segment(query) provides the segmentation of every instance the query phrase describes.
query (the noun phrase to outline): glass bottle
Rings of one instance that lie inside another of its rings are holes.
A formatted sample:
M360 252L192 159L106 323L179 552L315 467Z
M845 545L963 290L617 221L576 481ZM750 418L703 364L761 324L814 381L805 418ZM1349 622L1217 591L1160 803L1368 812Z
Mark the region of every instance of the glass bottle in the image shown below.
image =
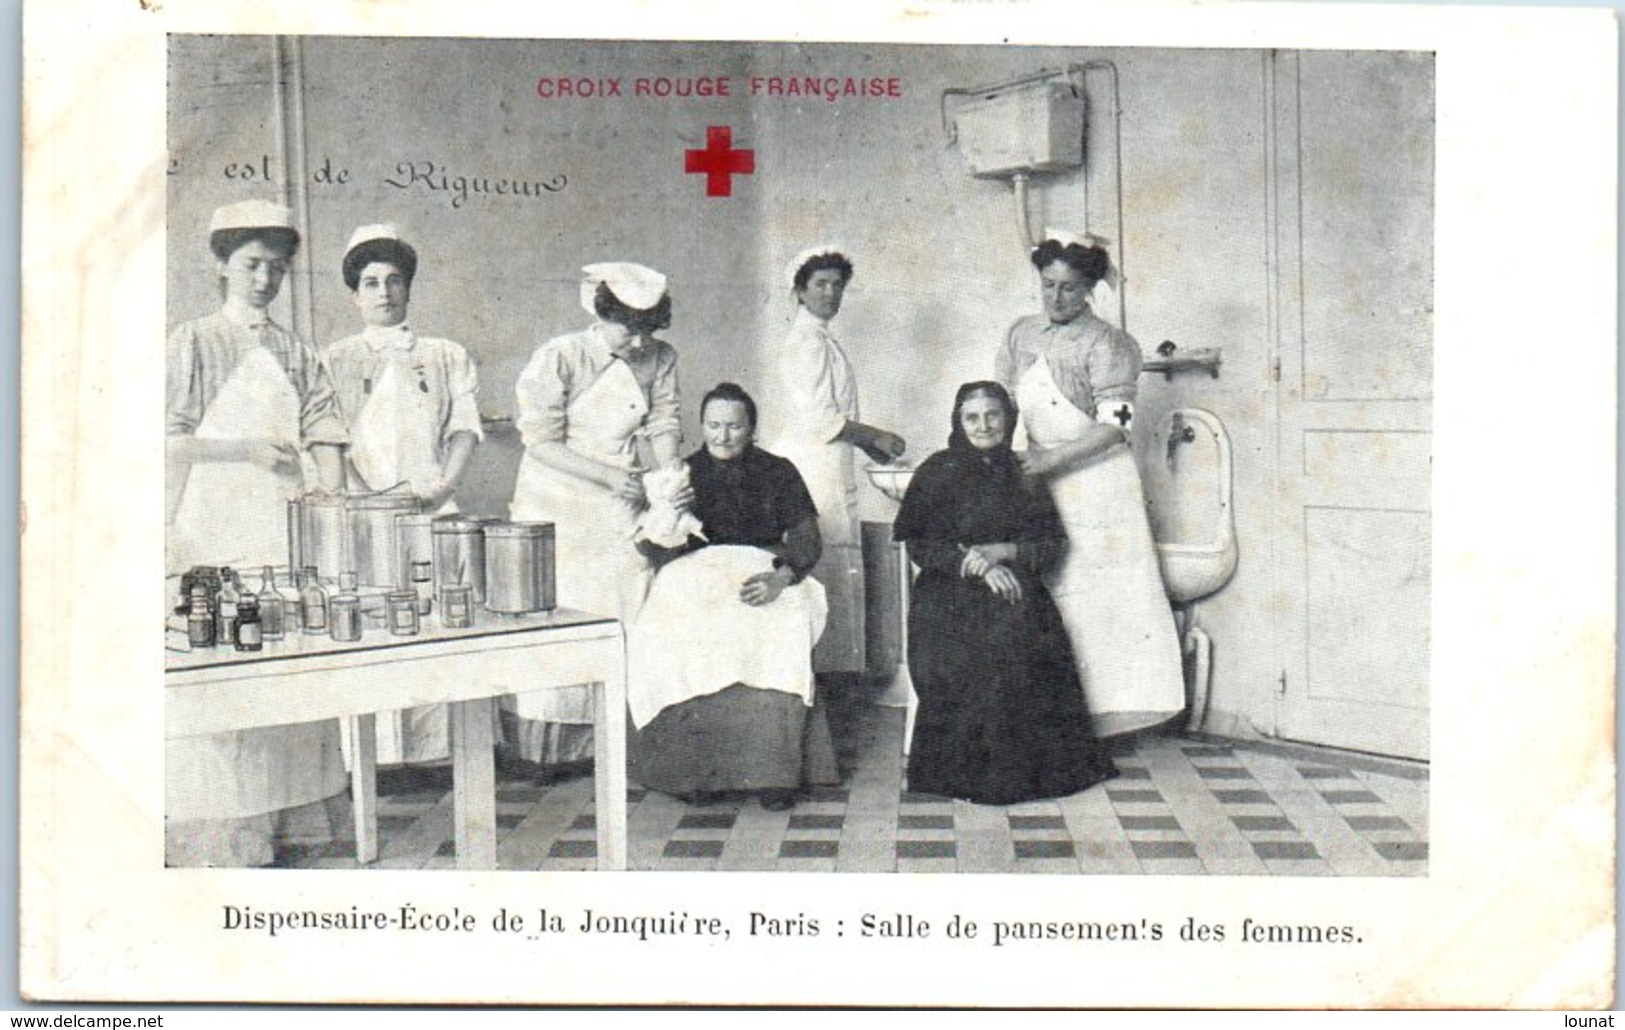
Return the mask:
M386 596L389 630L392 635L401 636L415 635L419 632L420 620L417 606L418 596L414 590L390 591Z
M260 651L263 646L263 629L257 597L253 594L245 594L238 603L238 611L235 619L232 640L237 651Z
M188 638L190 646L194 648L213 647L216 642L214 613L210 606L206 588L200 584L193 584L189 595Z
M266 640L281 640L285 633L285 606L282 596L276 587L273 567L268 565L263 567L262 580L256 594L262 636Z
M220 571L221 587L216 599L216 640L223 643L233 640L233 627L242 593L238 585L235 572L229 567L222 567Z
M277 590L283 601L285 634L291 635L299 631L302 625L300 596L303 580L302 572L297 567L290 567L285 585L278 586Z
M329 615L330 633L333 640L343 642L352 642L360 639L362 633L360 603L360 598L357 592L358 576L353 572L342 572L339 578L339 591L331 598Z
M316 566L306 566L303 574L304 582L300 592L301 623L305 634L324 634L328 632L328 598L326 592L321 586Z
M472 586L458 584L443 586L440 601L440 615L442 624L448 628L467 628L472 625L473 617Z

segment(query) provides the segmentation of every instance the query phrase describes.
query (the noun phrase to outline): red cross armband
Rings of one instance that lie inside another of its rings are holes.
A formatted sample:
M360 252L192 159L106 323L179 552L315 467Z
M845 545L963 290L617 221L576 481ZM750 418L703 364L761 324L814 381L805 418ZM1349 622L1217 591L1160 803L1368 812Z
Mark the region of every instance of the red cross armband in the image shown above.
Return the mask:
M1099 407L1100 413L1097 421L1101 423L1116 426L1122 430L1127 437L1133 430L1135 412L1133 402L1126 400L1113 400L1102 403Z

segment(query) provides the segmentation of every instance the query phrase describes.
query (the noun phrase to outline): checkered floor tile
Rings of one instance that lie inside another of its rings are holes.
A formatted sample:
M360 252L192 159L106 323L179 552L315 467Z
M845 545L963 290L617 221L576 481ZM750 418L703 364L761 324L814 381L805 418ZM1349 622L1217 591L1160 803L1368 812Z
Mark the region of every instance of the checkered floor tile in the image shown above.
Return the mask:
M1426 766L1298 746L1223 742L1172 735L1143 737L1117 748L1120 777L1076 796L999 808L907 791L901 752L902 712L855 702L831 711L846 774L843 786L811 789L791 811L770 812L750 797L725 797L705 807L634 787L628 791L629 868L641 870L700 870L1159 874L1163 875L1410 876L1428 872L1428 783ZM557 778L498 768L498 861L501 869L588 870L596 866L593 780L586 772ZM443 767L382 770L379 776L381 855L374 868L451 868L454 864L450 773ZM278 864L293 868L357 869L353 839L280 851Z

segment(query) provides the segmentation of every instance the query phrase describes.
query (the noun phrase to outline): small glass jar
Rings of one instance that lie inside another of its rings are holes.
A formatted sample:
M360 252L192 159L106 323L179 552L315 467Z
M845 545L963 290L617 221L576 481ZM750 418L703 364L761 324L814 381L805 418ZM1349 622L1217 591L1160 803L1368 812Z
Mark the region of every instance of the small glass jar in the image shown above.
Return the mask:
M432 564L427 560L415 560L411 562L410 584L417 596L417 611L420 616L425 616L431 613L434 590Z
M441 590L441 621L446 628L469 628L473 621L473 588L469 585L462 585L442 585Z
M416 635L419 631L420 623L417 605L418 595L412 590L390 592L386 596L389 630L392 635L401 636Z
M362 635L360 601L359 597L353 594L340 594L329 600L329 620L332 640L343 642L352 642L360 640Z

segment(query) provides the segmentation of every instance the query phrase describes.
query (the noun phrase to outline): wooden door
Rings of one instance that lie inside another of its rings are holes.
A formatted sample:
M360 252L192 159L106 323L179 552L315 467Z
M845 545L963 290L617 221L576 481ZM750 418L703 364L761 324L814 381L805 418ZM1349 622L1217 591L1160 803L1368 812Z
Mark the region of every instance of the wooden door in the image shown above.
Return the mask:
M1276 594L1287 616L1280 628L1281 677L1277 685L1277 729L1286 738L1420 760L1428 756L1429 719L1434 75L1432 55L1415 53L1279 52L1269 57L1271 258L1278 408Z

